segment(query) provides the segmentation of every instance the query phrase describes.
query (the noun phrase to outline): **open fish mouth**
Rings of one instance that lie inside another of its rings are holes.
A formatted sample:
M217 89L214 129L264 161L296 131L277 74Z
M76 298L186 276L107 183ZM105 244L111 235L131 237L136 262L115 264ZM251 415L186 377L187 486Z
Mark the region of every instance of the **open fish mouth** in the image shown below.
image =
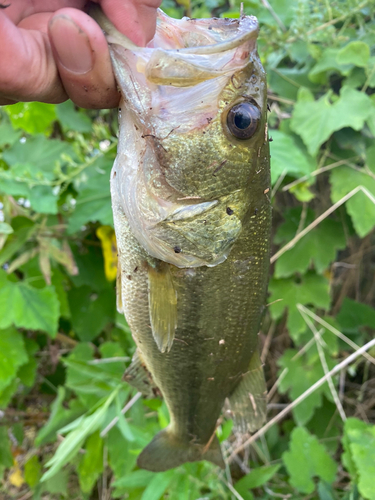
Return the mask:
M94 10L93 15L107 34L107 40L109 44L119 46L128 50L137 55L136 71L144 74L148 82L160 85L167 85L177 87L185 87L198 84L203 81L227 74L243 68L247 61L251 52L255 49L257 36L259 31L258 20L253 16L242 16L238 19L219 18L205 19L191 19L186 17L180 20L170 18L158 8L156 34L147 47L138 47L125 36L116 30L103 18L98 10Z

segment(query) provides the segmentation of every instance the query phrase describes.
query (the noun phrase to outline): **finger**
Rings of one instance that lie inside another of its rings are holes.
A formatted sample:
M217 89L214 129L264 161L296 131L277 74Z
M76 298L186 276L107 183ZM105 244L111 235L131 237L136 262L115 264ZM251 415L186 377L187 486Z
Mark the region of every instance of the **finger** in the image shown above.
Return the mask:
M145 46L153 37L155 33L156 23L156 12L161 3L161 0L129 0L125 3L124 0L97 0L100 4L105 14L113 23L119 31L123 33L135 43L140 46Z
M87 108L112 108L118 105L119 97L112 69L108 47L104 34L94 20L84 13L75 9L60 9L51 19L49 25L49 35L51 42L60 76L68 96L79 106Z
M29 101L37 100L42 102L57 103L66 100L67 96L61 83L47 35L39 31L22 29L17 27L0 10L0 30L2 38L6 43L0 44L0 95L2 99Z

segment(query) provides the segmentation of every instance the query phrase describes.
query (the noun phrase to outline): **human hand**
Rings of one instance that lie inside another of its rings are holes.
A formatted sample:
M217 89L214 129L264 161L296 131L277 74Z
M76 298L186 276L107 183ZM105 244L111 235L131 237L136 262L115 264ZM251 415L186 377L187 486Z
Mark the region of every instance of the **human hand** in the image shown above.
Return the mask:
M86 108L109 108L118 106L119 97L114 78L107 43L104 35L98 24L82 10L89 3L85 0L5 0L10 5L4 9L4 0L0 12L0 105L11 104L20 101L38 101L50 103L60 103L70 98L79 106ZM154 35L156 20L156 10L162 0L95 0L102 8L105 14L119 30L139 46L145 45Z

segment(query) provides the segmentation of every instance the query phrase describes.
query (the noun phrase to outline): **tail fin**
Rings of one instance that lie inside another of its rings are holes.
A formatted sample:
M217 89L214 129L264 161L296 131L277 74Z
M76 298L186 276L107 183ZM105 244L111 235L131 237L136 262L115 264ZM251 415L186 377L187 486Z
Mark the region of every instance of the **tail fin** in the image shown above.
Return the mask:
M222 468L226 468L224 462L220 447L220 443L215 435L209 448L205 452L205 446L191 443L185 443L180 440L167 428L159 432L151 442L140 454L137 461L137 465L141 468L155 472L160 472L168 470L178 466L186 462L191 462L203 460L209 461Z

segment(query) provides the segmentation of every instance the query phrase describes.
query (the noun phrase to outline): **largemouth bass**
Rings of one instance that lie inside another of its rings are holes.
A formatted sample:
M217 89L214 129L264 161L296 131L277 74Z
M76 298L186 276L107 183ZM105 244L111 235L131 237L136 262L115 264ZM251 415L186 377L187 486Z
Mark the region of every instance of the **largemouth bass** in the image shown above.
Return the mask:
M138 466L153 471L164 471L189 461L208 460L222 467L224 462L215 430L224 402L228 398L235 423L240 429L254 431L264 422L266 410L264 377L258 350L258 333L264 304L268 278L271 214L270 197L269 147L267 129L266 78L256 50L258 24L255 17L242 15L240 19L171 19L159 10L156 35L148 47L140 48L131 43L97 12L94 16L107 34L115 74L122 96L119 115L120 126L118 152L111 176L111 190L114 220L118 249L118 309L124 312L137 347L137 352L124 378L147 395L161 393L169 409L170 422L139 455Z

